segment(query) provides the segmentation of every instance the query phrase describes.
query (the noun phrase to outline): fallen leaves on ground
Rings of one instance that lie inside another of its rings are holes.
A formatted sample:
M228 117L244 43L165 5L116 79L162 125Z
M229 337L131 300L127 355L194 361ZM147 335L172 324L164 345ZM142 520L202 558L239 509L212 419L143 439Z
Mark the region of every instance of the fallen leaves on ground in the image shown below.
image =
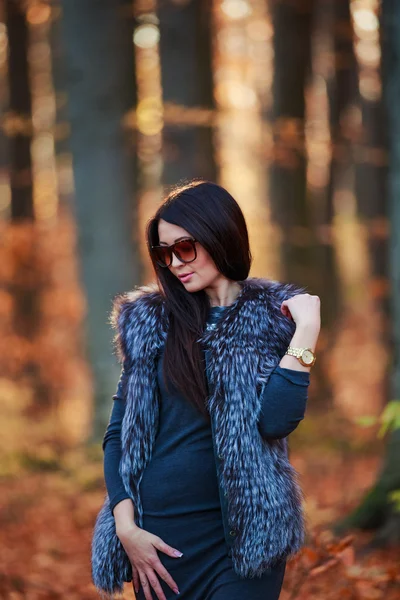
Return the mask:
M7 600L92 600L100 598L91 581L90 560L90 541L95 518L102 504L105 491L102 476L102 464L98 460L84 466L78 460L76 469L47 472L27 472L2 479L0 522L2 542L0 577L0 598ZM288 564L280 600L373 600L377 599L396 600L400 599L400 548L366 550L373 533L353 531L339 538L330 531L329 522L358 503L364 490L373 480L379 461L379 457L365 458L350 457L345 461L333 462L327 457L323 477L320 470L323 461L319 455L319 474L316 480L317 467L309 457L298 455L291 457L293 464L302 465L302 484L305 492L307 513L310 529L306 545ZM352 491L350 503L348 494L344 502L340 502L340 487L347 474ZM124 598L135 598L131 586L127 583Z

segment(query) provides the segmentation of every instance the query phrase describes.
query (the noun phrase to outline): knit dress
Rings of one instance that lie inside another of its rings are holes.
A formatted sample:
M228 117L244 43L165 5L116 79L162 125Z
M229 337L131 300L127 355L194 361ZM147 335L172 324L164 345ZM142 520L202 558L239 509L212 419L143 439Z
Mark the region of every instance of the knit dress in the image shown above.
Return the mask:
M159 578L160 584L167 599L178 598L185 600L278 600L287 561L266 571L261 578L242 579L234 572L224 535L216 466L213 451L211 427L205 417L174 388L167 394L162 374L163 350L158 359L158 383L160 391L159 425L151 459L144 471L140 486L140 492L143 508L143 528L184 553L182 558L174 558L157 550L160 560L177 584L180 595L175 594L167 584ZM276 366L262 392L262 414L260 421L263 435L272 438L284 437L295 429L305 414L310 373ZM121 427L124 414L126 377L122 371L114 401L110 420L103 440L105 481L112 511L118 502L129 497L124 488L118 469L121 453ZM226 307L210 307L207 326L214 324ZM145 600L144 590L140 587L137 600ZM151 598L157 598L153 589Z

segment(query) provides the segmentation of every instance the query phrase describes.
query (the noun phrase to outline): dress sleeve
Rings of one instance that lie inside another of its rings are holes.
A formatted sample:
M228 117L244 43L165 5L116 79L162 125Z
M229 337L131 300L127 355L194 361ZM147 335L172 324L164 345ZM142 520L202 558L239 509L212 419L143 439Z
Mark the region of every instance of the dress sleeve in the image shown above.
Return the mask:
M299 371L294 369L284 368L278 365L272 372L260 395L261 401L261 409L258 426L261 435L265 438L279 439L285 437L295 430L300 421L304 419L308 395L308 388L310 381L310 373L307 371Z
M102 447L104 454L104 476L106 487L110 501L110 509L112 513L116 505L121 501L129 497L125 490L122 479L119 473L119 466L122 454L121 441L121 430L125 409L126 389L127 377L124 367L122 369L116 393L112 398L113 402L112 410L107 428L103 438Z

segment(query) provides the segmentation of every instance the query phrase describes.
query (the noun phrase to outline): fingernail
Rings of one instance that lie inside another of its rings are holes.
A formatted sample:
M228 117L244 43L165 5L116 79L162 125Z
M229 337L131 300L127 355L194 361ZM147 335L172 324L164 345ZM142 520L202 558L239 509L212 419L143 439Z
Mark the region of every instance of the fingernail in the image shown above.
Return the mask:
M184 554L176 550L174 551L174 555L178 557L182 557L183 555Z
M174 588L174 592L177 594L180 594L180 590L179 592L178 588Z

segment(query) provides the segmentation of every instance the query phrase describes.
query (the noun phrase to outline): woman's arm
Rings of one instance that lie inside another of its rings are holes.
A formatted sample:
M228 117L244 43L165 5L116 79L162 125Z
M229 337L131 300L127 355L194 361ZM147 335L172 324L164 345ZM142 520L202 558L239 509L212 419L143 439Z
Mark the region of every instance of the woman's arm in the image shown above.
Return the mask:
M303 325L301 324L296 326L295 332L290 342L290 346L294 347L311 348L314 352L319 335L319 330L318 326L313 324L309 325ZM293 370L310 373L311 367L303 366L295 356L285 354L282 358L279 364L281 366Z
M261 417L259 421L259 429L262 436L266 438L283 438L290 434L304 418L308 396L308 388L310 381L310 367L303 366L295 356L285 355L281 359L279 365L275 368L262 392L262 400ZM319 330L314 326L309 325L305 326L298 325L289 344L294 347L308 347L314 350L317 342Z
M289 345L296 347L308 347L314 350L318 339L320 328L320 300L318 296L312 296L294 284L282 285L273 284L271 288L271 314L275 315L277 328L282 330L279 353L280 361L271 374L267 383L261 392L261 410L258 424L261 435L265 438L283 438L290 434L304 417L307 404L310 367L303 366L295 356L285 355L286 350ZM290 326L286 320L290 318Z
M280 313L284 314L286 318L290 318L296 325L294 333L288 345L295 347L311 348L314 352L317 342L321 326L320 297L306 293L300 293L284 300L280 306ZM281 358L280 366L300 371L310 371L310 367L302 365L296 357L284 354Z
M287 436L293 431L304 418L308 396L308 388L310 381L310 376L308 372L282 367L279 364L272 372L266 384L261 392L261 411L258 423L258 427L261 435L266 439L279 439Z
M110 508L113 515L115 506L123 500L129 499L129 495L126 493L121 476L119 474L119 466L122 453L121 442L121 430L125 409L125 398L127 377L124 369L122 369L116 394L113 397L113 406L109 422L103 440L102 446L104 453L104 460L103 464L104 470L104 477L106 486L110 501Z

